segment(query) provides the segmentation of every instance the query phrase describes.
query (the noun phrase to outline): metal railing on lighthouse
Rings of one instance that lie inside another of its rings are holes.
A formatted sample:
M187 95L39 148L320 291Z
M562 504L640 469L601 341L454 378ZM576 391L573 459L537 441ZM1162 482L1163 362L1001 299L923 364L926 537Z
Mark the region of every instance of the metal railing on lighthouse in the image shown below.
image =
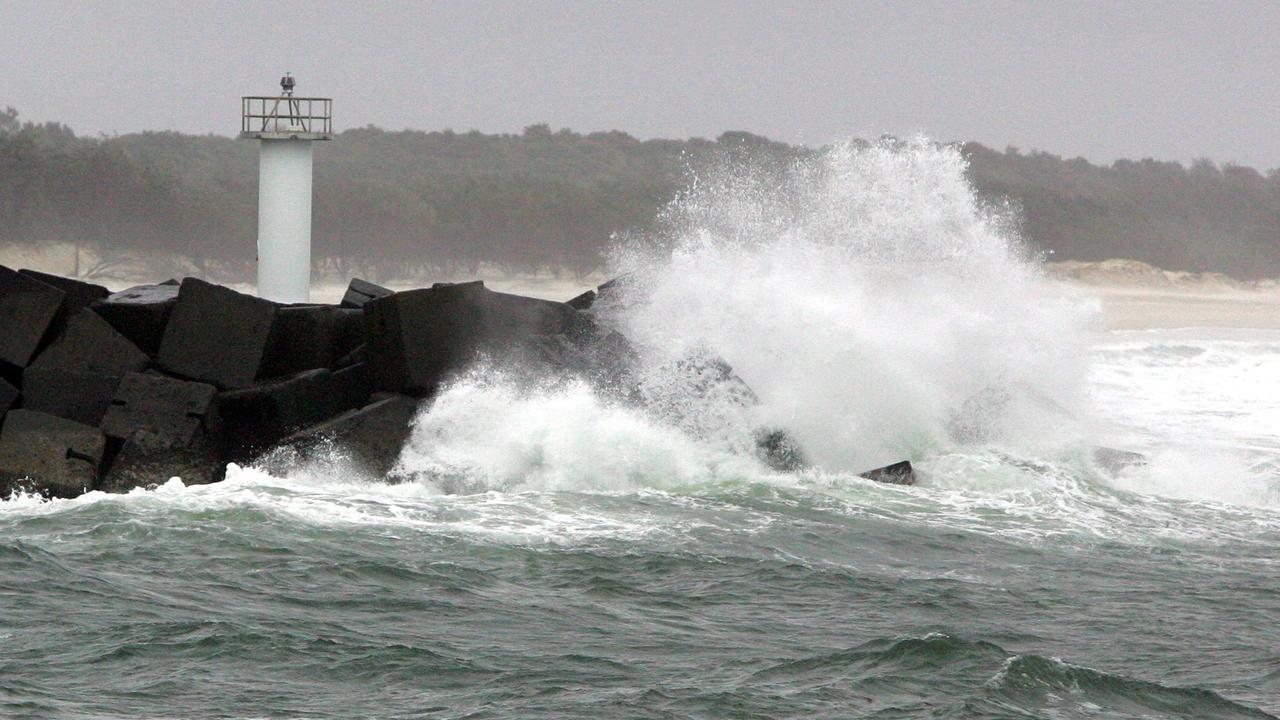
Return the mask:
M258 295L279 302L300 303L309 301L310 283L312 174L313 157L312 141L327 141L333 138L331 98L298 97L294 95L295 79L287 73L281 80L282 93L278 96L242 96L241 130L239 138L260 140L258 223Z

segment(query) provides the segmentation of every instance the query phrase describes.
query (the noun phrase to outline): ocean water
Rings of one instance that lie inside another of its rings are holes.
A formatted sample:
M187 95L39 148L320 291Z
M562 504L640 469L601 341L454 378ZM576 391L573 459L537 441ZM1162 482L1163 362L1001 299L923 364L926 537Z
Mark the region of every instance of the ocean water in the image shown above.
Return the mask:
M614 266L632 277L631 290L598 309L642 347L644 405L618 402L585 381L517 382L497 370L468 373L424 407L392 478L356 478L336 451L277 473L233 466L225 483L189 487L172 478L130 493L55 500L19 495L0 502L0 718L1269 718L1280 714L1280 332L1245 330L1099 331L1097 302L1046 281L1017 241L1016 218L972 195L955 151L916 143L841 148L808 163L776 169L734 159L693 179L650 238L622 240ZM784 428L806 452L811 467L795 473L772 472L753 456L751 439L758 428ZM727 361L755 393L752 402L708 386L679 359L710 353ZM913 488L860 480L857 471L905 457L915 461L922 480ZM1097 445L1143 452L1150 462L1113 471L1093 461Z

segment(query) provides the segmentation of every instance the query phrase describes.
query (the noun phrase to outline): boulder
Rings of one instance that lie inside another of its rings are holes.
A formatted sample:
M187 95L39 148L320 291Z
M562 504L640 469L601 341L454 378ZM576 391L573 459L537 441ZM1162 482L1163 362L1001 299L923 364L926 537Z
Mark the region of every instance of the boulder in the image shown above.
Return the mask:
M462 369L482 355L496 356L513 349L518 343L540 335L554 335L564 332L572 323L577 312L565 304L490 291L480 281L403 292L371 300L364 305L365 331L371 375L377 388L408 394L423 395L432 393L448 373Z
M900 485L915 485L917 478L913 466L909 461L902 461L887 466L861 473L859 477L882 483Z
M164 482L173 477L179 477L187 484L202 484L221 480L226 471L219 455L220 427L215 407L216 388L211 385L140 373L132 373L124 377L101 424L104 434L120 448L99 484L99 490L115 492Z
M97 428L27 409L9 411L0 434L0 497L6 497L20 487L54 497L73 497L94 488L104 449L104 437Z
M0 428L2 426L6 413L14 404L20 396L18 389L4 379L0 379Z
M0 266L0 360L18 368L26 367L41 346L42 341L60 313L66 294L58 289L4 266Z
M1147 457L1140 453L1106 447L1096 447L1093 452L1094 462L1108 473L1114 476L1131 467L1142 467L1148 463Z
M24 371L22 385L24 407L96 427L101 422L121 381L125 374L145 369L150 362L146 355L93 311L81 308L72 314L56 338Z
M284 471L283 463L296 458L309 459L331 450L349 464L345 469L351 473L381 480L392 470L409 435L412 422L418 408L418 400L401 395L390 395L289 436L279 444L287 452L275 455L275 461L282 464L276 471Z
M393 290L356 278L350 281L349 286L341 302L341 307L357 309L361 308L370 300L391 295L395 292Z
M109 438L124 441L139 432L148 433L168 442L173 447L188 447L200 440L217 434L219 425L215 405L217 389L211 385L140 373L129 373L120 383L101 422L101 428Z
M38 355L28 368L57 369L112 375L122 377L125 373L144 370L149 364L148 356L96 313L86 308L79 308L70 315L65 325L50 345Z
M363 366L354 366L335 373L325 369L308 370L286 378L260 382L250 387L221 392L217 401L219 417L224 421L226 432L226 448L229 457L236 460L247 459L269 447L285 436L363 404L369 397L368 383Z
M136 286L110 295L106 298L96 302L90 307L115 329L151 357L156 357L171 313L177 302L179 288L168 284Z
M363 341L363 314L361 310L322 305L281 307L277 309L261 375L265 377L276 377L294 374L305 370L333 367Z
M176 445L172 437L144 430L132 434L124 442L108 470L99 482L96 489L106 492L125 492L136 487L147 487L163 483L174 477L179 477L186 485L216 483L225 477L225 464L221 462L216 449L211 443L199 440L187 445Z
M180 377L210 383L224 389L248 387L260 375L276 309L273 303L200 280L188 277L182 281L175 306L164 331L157 360L163 371Z
M69 315L80 309L87 308L97 301L104 299L110 295L110 291L105 287L75 279L50 274L28 269L21 269L19 273L62 291L64 295L62 310Z
M22 402L24 408L36 411L96 427L102 420L121 381L122 375L102 372L65 369L60 367L39 367L33 366L24 371L22 385Z

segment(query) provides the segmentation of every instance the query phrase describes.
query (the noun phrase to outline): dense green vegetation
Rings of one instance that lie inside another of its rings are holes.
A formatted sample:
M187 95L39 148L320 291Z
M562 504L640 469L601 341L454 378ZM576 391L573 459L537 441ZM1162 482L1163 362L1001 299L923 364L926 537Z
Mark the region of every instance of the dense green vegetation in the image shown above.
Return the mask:
M314 256L318 270L380 279L476 269L481 264L511 271L547 269L580 273L596 269L612 233L645 226L681 184L686 169L726 151L750 147L752 152L779 158L811 152L743 133L727 133L716 140L638 140L620 132L581 134L536 125L519 135L353 129L318 147L315 184ZM89 275L132 260L173 252L191 257L207 275L244 276L252 266L256 197L256 144L223 137L152 132L105 138L81 138L64 125L22 123L13 109L0 114L0 243L65 242L92 249L100 265L80 269ZM1191 166L1146 160L1099 166L1042 153L998 152L976 144L966 144L974 183L985 196L1008 199L1019 209L1025 237L1059 259L1133 258L1170 269L1219 271L1243 277L1280 275L1280 174L1200 161Z

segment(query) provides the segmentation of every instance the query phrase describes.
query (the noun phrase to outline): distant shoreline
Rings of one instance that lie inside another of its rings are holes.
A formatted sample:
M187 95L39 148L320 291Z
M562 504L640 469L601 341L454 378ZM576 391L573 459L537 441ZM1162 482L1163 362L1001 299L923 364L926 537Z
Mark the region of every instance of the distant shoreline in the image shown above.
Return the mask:
M1241 281L1221 274L1166 271L1137 261L1116 259L1092 262L1068 261L1045 263L1045 274L1101 301L1106 328L1112 330L1159 329L1190 327L1280 329L1280 279ZM475 276L486 281L490 289L564 301L609 279L599 272L578 277L571 273L504 273L483 266ZM67 246L20 247L0 245L0 264L17 269L25 267L61 275L74 275L73 254ZM90 279L113 290L197 272L179 259L159 263L152 273L129 273L119 277L109 275ZM318 278L313 285L313 301L330 303L341 297L349 278ZM476 279L462 276L424 278L383 283L394 289L408 289L436 282ZM252 292L252 284L228 282L232 288ZM82 256L82 265L93 260Z
M1273 279L1254 281L1241 281L1216 273L1189 273L1162 270L1140 262L1128 260L1108 260L1096 262L1069 261L1045 264L1047 275L1098 299L1101 303L1107 330L1167 329L1196 327L1250 329L1280 329L1280 281Z

